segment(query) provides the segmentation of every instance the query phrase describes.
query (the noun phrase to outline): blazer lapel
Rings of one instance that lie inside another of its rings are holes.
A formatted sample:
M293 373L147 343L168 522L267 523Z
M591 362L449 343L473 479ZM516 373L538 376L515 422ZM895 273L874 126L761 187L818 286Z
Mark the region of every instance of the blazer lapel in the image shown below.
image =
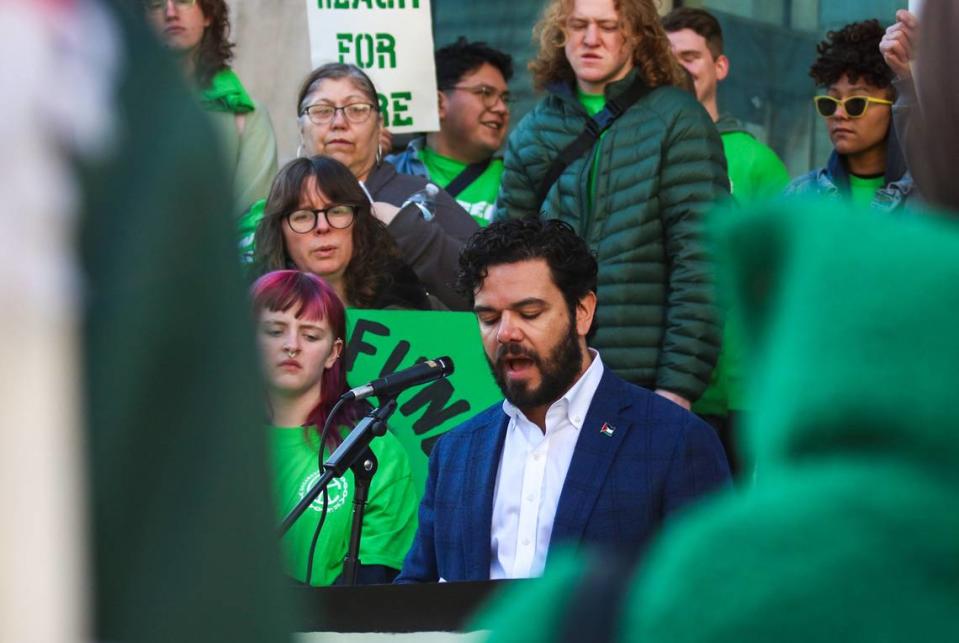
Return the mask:
M623 390L624 384L607 366L600 384L594 396L580 433L558 503L550 544L562 541L578 542L582 537L585 527L616 454L629 428L630 418L622 412L630 406L630 396Z
M464 487L465 494L461 500L466 507L463 524L463 540L465 547L465 569L468 579L485 579L489 578L490 560L490 539L494 488L508 423L508 416L500 410L485 430L475 431L471 437L467 458L466 483Z

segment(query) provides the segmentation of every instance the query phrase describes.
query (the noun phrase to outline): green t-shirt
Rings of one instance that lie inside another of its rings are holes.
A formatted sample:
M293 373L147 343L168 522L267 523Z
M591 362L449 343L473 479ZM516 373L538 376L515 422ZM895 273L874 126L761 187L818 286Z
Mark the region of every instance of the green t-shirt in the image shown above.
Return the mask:
M416 532L418 499L412 485L411 469L407 455L397 438L389 432L382 437L374 438L371 447L380 465L373 478L364 517L359 559L364 565L381 565L400 569ZM318 437L314 431L306 433L302 427L286 428L268 427L279 518L285 517L320 477L318 470ZM347 471L345 475L330 484L327 516L319 537L314 558L311 584L317 586L330 585L342 572L343 560L347 552L351 527L354 486L352 471ZM305 581L310 545L322 511L322 494L293 525L281 541L288 574L301 582Z
M871 176L860 176L850 173L849 178L851 197L854 204L861 207L866 207L870 206L875 197L877 191L883 187L885 183L885 178L881 175L873 177Z
M740 131L722 132L721 137L727 162L731 191L736 202L741 205L748 205L779 195L790 181L788 171L777 155L767 146L746 132ZM693 408L695 412L708 415L726 415L729 410L743 410L745 401L742 365L743 332L732 311L726 311L726 322L723 328L722 348L708 387Z
M604 108L606 103L606 99L604 94L590 94L583 92L577 86L577 98L586 110L590 117L594 116ZM590 170L588 204L589 210L592 210L592 205L596 190L596 179L598 172L599 154L594 154L592 167ZM599 138L600 142L607 132L603 132ZM599 141L597 141L594 147L598 145Z
M587 111L590 116L593 117L605 107L606 99L604 94L588 94L577 88L577 98Z
M727 161L731 192L737 202L744 205L753 203L760 199L778 196L791 180L788 171L774 151L748 133L740 131L734 131L721 134L724 151Z
M504 166L502 159L494 159L485 170L454 198L472 216L481 227L490 223L495 212L495 205L499 192ZM418 155L428 170L430 180L445 189L469 164L443 156L424 146Z

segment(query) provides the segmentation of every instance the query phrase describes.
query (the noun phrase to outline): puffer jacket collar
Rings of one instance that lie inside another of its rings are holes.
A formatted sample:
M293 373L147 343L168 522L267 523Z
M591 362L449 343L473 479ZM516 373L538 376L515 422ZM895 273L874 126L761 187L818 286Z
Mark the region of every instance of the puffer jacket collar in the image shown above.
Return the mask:
M588 118L588 114L585 108L578 99L576 91L575 81L570 81L560 80L548 84L546 88L547 92L552 95L557 97L580 111ZM604 90L604 94L607 101L617 97L626 91L633 81L633 80L639 72L637 68L633 68L625 77L617 81L607 84Z

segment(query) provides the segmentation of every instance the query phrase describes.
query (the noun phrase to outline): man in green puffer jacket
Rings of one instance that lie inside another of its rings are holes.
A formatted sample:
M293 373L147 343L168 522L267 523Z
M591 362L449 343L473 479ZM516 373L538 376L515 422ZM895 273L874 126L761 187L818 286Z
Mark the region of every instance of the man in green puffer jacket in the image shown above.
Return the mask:
M652 389L686 408L705 390L719 348L719 327L713 303L711 270L699 230L704 212L729 192L725 161L718 132L697 99L679 88L686 84L685 74L675 61L652 0L623 0L616 6L612 0L552 0L536 29L541 49L530 67L537 87L549 94L526 116L509 139L497 217L543 216L567 220L595 251L598 261L599 329L593 342L616 372L631 382ZM587 152L570 163L551 187L542 205L536 196L554 158L584 130L592 118L638 78L652 89L622 114Z

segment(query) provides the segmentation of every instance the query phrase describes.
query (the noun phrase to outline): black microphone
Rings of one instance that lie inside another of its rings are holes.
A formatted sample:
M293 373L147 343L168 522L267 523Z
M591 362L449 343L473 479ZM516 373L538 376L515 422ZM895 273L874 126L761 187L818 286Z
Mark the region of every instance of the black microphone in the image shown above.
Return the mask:
M380 378L360 387L356 387L343 394L339 399L348 401L355 399L360 400L372 396L382 397L394 395L410 387L446 377L454 372L454 365L452 360L449 356L445 356L422 362L408 368Z

